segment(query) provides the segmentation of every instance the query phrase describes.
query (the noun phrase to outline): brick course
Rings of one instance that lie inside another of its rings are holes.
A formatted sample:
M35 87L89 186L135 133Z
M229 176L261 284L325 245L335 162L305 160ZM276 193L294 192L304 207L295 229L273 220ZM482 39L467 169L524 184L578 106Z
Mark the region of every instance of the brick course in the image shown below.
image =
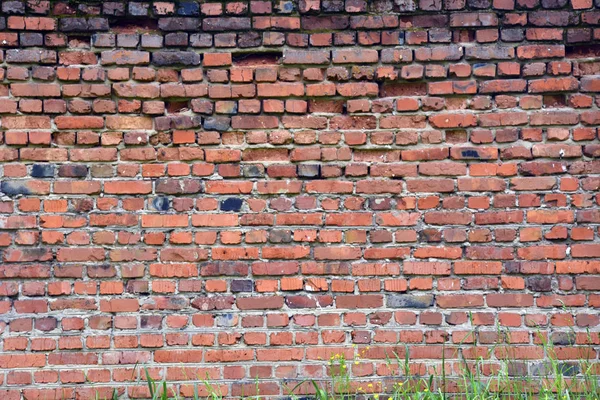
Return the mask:
M384 357L408 350L416 373L425 365L439 366L443 354L451 365L491 353L491 362L509 354L526 375L543 357L538 330L556 343L558 358L567 362L583 355L568 344L584 345L592 331L589 357L598 362L600 290L600 148L597 127L600 122L600 1L585 0L329 0L105 2L2 1L0 21L0 116L1 120L0 281L0 393L7 399L107 397L115 386L126 397L147 397L141 364L156 378L167 377L184 396L194 393L188 380L209 375L228 396L252 395L258 376L261 395L282 396L303 377L325 377L327 360L332 353L364 354L351 373L371 383L391 374Z

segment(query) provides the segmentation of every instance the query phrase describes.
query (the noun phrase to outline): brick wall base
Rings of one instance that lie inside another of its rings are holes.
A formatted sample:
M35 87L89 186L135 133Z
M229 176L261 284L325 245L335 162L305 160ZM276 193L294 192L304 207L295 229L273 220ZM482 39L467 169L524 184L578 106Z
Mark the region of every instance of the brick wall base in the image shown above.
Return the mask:
M0 316L0 392L6 399L71 398L86 399L108 395L116 387L127 397L147 396L141 364L156 378L166 377L184 396L192 393L189 380L208 375L229 395L253 394L257 377L262 395L285 396L284 384L325 376L331 354L363 354L351 373L369 383L391 374L384 357L408 351L416 374L441 363L443 352L454 371L462 358L488 357L492 366L507 354L516 361L518 375L530 374L545 356L538 331L554 343L561 363L581 358L581 347L598 363L600 288L600 167L597 125L600 121L600 2L591 0L304 0L201 2L116 2L2 1L0 24L1 85Z

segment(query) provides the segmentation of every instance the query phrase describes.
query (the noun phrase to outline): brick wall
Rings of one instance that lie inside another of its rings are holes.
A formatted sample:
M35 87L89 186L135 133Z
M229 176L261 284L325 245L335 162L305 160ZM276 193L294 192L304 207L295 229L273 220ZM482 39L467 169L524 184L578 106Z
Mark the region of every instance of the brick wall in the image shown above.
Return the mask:
M589 328L595 346L588 355L598 361L600 262L599 224L600 148L596 126L600 120L600 13L591 0L335 0L211 2L56 2L3 0L0 20L1 96L0 306L1 322L0 385L4 398L93 398L97 389L104 396L116 387L129 398L147 395L139 365L147 365L151 374L177 383L176 390L190 395L188 380L208 373L228 395L252 394L258 376L262 395L284 395L282 382L293 385L302 377L324 377L329 355L364 353L351 372L369 382L389 374L384 356L409 351L415 374L425 365L440 366L443 350L450 365L490 353L491 365L510 350L519 375L528 373L544 356L536 330L551 337L562 361L582 356L570 343L585 344Z

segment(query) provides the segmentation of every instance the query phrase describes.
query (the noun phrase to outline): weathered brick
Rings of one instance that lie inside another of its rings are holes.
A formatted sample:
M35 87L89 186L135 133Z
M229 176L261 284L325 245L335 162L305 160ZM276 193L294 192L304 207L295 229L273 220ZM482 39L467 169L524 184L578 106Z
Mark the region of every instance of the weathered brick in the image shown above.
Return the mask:
M600 15L593 0L332 0L199 2L195 1L65 2L5 0L0 19L0 79L0 171L0 243L3 260L0 287L4 353L0 356L2 394L11 399L110 397L114 386L123 398L151 397L146 387L132 381L142 363L153 378L181 382L208 373L226 396L282 396L284 381L322 375L321 364L337 353L353 358L353 343L361 357L351 372L374 386L394 373L382 361L406 354L421 362L418 373L440 368L435 359L457 364L493 352L494 362L510 353L519 361L510 375L537 373L544 352L530 341L532 328L553 341L562 363L575 364L580 357L571 343L583 344L598 328L600 249L598 242L600 171L598 136L600 65L597 61ZM180 384L178 396L194 397L193 384Z
M150 61L150 53L146 52L139 51L121 50L116 51L105 51L101 53L101 63L107 65L115 64L118 65L131 65L148 64Z
M158 66L183 65L189 66L190 65L200 65L200 57L198 53L186 51L159 51L152 53L152 63Z

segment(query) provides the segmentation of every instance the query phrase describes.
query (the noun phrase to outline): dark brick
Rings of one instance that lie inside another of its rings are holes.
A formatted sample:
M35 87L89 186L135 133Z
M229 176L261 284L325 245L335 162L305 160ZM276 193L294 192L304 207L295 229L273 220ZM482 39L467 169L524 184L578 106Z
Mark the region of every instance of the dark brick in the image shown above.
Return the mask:
M103 4L102 2L103 10L103 14L107 15L116 16L121 16L125 15L125 3L121 2L104 2Z
M551 336L551 340L554 345L558 345L565 346L573 345L576 343L576 339L575 335L571 332L554 332Z
M231 119L228 117L209 117L204 119L204 123L203 126L205 130L226 131L230 129L231 123Z
M7 14L24 14L25 12L25 6L24 2L20 1L3 1L2 4L2 11Z
M349 16L341 15L337 15L335 16L308 16L302 17L301 21L301 25L303 29L310 30L340 30L347 29L350 25L350 21Z
M428 308L433 306L433 295L388 295L387 300L387 307L396 308Z
M233 293L248 292L252 292L253 290L253 281L251 280L232 280L230 284L230 289Z
M342 0L323 0L321 5L324 12L334 13L341 12L344 10L344 1Z
M507 42L519 42L523 41L525 36L524 31L523 29L501 29L500 32L502 41Z
M220 210L223 211L232 211L236 212L240 211L241 208L243 204L243 200L239 198L229 198L220 202Z
M160 18L158 21L159 29L166 31L195 31L199 30L200 26L200 19L196 18L174 17L168 17L166 18Z
M148 328L160 329L162 324L163 318L162 316L158 315L144 315L140 317L140 327L143 329L150 329Z
M321 169L320 165L316 164L301 164L297 166L297 173L299 177L310 178L315 178L320 177Z
M153 53L152 54L152 64L159 66L184 65L200 65L200 56L198 53L187 51L158 51Z
M152 201L152 205L155 210L160 211L168 211L170 207L170 202L169 198L160 196L161 197L155 197Z
M86 177L88 173L88 167L84 165L77 165L70 164L66 165L61 165L59 168L58 175L61 177Z
M568 0L541 0L541 4L543 8L551 9L555 9L562 8L568 3Z
M190 35L190 45L193 47L211 47L213 42L211 34L199 33L195 33Z
M65 32L82 31L88 31L88 21L84 18L61 18L60 21L60 30Z
M31 166L31 171L30 175L33 177L40 178L44 178L53 177L54 175L55 170L55 166L51 164L35 164Z
M43 34L39 33L30 32L26 32L24 33L20 33L19 38L21 46L27 47L38 46L42 46L43 44Z
M8 196L27 195L31 194L32 192L26 185L25 181L3 181L0 185L1 192Z
M409 11L415 11L416 9L416 0L395 0L394 3L398 8L398 11L402 12Z
M221 34L215 34L214 37L214 43L215 47L235 47L236 43L237 34L235 33L223 33Z
M257 32L248 32L238 37L238 47L242 48L259 47L262 43L262 35Z
M107 19L105 18L89 18L87 23L88 25L88 30L91 31L105 31L109 29L109 24Z
M292 232L287 230L272 230L269 234L269 242L274 243L288 243L292 242Z
M492 0L467 0L467 2L468 6L473 8L476 9L485 9L490 8L491 4L492 4Z
M538 292L547 292L552 290L552 277L540 276L538 277L527 277L526 281L528 289Z
M142 35L141 36L141 44L142 48L161 48L163 45L163 36L159 35L148 34L144 34Z
M173 195L180 194L185 194L200 193L202 190L202 186L199 180L195 179L160 179L156 181L155 190L156 193L160 193Z
M230 17L226 18L205 18L202 23L202 27L204 31L221 31L244 30L249 30L251 27L251 22L250 18L238 17Z
M166 35L165 34L164 41L166 46L183 46L187 47L188 43L188 34L184 32L177 32L175 33L170 33Z
M95 47L115 47L116 45L116 36L115 34L107 33L98 33L100 34L96 34L92 35L92 42Z
M129 2L128 11L129 14L135 16L146 16L148 15L149 7L150 4L145 2L139 2L131 1L133 2Z
M197 2L193 1L183 1L178 3L177 14L185 16L195 16L199 15L200 11L199 5Z
M249 178L260 178L265 176L265 167L262 165L244 165L242 168L242 173L244 177Z

